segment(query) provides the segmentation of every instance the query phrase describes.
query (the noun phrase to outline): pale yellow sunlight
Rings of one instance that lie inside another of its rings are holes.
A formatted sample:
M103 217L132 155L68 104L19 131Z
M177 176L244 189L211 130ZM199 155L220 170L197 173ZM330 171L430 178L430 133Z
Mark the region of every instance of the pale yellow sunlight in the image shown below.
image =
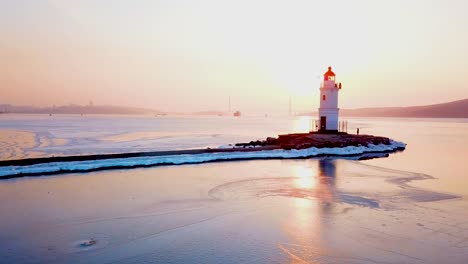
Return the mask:
M300 166L296 166L295 168L294 166L295 174L296 178L294 180L294 184L296 188L303 189L312 189L317 188L318 182L318 176L316 172L316 168Z
M129 1L49 1L30 1L29 5L21 5L15 1L7 1L0 4L0 55L6 56L1 65L4 70L0 75L2 101L14 104L29 104L47 106L73 103L86 104L91 100L100 105L114 105L135 106L170 111L227 110L227 98L231 95L233 107L245 113L287 113L289 97L294 97L294 111L305 112L316 108L321 75L328 66L333 66L339 82L344 82L341 96L342 108L428 104L466 98L468 94L465 85L468 81L465 71L468 54L463 50L468 44L466 9L465 1L394 1L359 0L355 1L177 1L154 1L144 0L133 3Z
M302 116L294 119L293 124L293 132L300 133L306 133L312 131L312 118L307 116ZM291 104L294 104L294 99L293 99Z

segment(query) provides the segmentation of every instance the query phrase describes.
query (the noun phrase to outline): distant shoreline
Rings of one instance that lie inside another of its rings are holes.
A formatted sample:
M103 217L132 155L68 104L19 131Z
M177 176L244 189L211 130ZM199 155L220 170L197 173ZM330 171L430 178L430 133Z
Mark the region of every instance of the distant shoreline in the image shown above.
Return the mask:
M82 117L91 116L103 116L114 117L112 116L145 117L160 118L187 117L232 117L232 115L221 115L199 114L169 114L163 115L141 114L121 113L123 114L77 114L65 113L55 114L51 115L43 113L0 113L0 116L6 117L10 115L18 115L25 116L29 115L34 116L84 116ZM464 117L435 116L383 116L361 115L349 115L343 114L342 117L345 118L379 118L386 119L403 118L426 119L468 119L468 116ZM315 118L318 116L315 114L298 114L293 116L283 115L270 115L266 117L260 114L254 115L250 115L246 114L240 118L273 118L308 117Z
M225 111L213 110L190 112L168 112L160 110L134 107L98 105L70 105L51 107L17 106L6 104L0 104L0 114L22 114L65 115L131 115L162 116L232 116L232 114ZM409 118L413 117L418 118L468 118L468 98L466 99L443 103L419 106L397 107L372 107L353 109L340 109L340 116L349 117L394 117ZM296 116L317 116L316 111L305 112L294 115Z

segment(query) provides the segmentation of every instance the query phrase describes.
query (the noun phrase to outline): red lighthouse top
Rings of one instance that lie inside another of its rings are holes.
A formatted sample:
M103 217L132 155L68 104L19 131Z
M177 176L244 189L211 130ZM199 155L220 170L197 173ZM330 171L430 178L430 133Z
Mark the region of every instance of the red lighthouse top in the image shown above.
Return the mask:
M331 67L329 65L328 70L324 75L324 79L325 81L330 80L335 80L335 73L333 72Z

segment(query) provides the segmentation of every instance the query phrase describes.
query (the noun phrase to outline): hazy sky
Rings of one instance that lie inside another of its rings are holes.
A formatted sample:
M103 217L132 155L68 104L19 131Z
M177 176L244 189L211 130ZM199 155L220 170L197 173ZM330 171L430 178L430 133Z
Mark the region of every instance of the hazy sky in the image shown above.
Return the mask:
M321 76L331 64L343 86L340 96L340 108L417 105L468 98L468 0L431 0L293 1L231 1L211 0L205 1L107 0L0 0L0 103L45 105L74 103L87 104L91 99L96 104L106 104L149 107L168 111L227 110L228 95L232 98L233 109L249 112L287 112L289 96L293 98L295 111L316 110L319 100L318 95Z

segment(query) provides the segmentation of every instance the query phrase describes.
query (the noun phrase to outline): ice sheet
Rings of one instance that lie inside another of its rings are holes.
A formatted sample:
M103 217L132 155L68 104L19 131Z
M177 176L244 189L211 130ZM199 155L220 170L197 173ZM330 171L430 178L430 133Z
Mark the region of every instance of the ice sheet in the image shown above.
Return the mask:
M32 175L49 174L76 172L83 172L115 168L126 168L163 165L193 164L217 161L259 159L270 159L279 158L286 159L312 157L324 155L345 156L369 153L389 152L404 148L407 144L392 140L390 145L386 145L382 144L378 145L369 144L368 146L350 146L342 148L312 148L297 150L274 150L243 152L228 152L210 153L183 155L175 155L127 158L97 160L83 161L59 162L54 162L30 165L26 166L10 166L0 167L0 177L8 177Z

